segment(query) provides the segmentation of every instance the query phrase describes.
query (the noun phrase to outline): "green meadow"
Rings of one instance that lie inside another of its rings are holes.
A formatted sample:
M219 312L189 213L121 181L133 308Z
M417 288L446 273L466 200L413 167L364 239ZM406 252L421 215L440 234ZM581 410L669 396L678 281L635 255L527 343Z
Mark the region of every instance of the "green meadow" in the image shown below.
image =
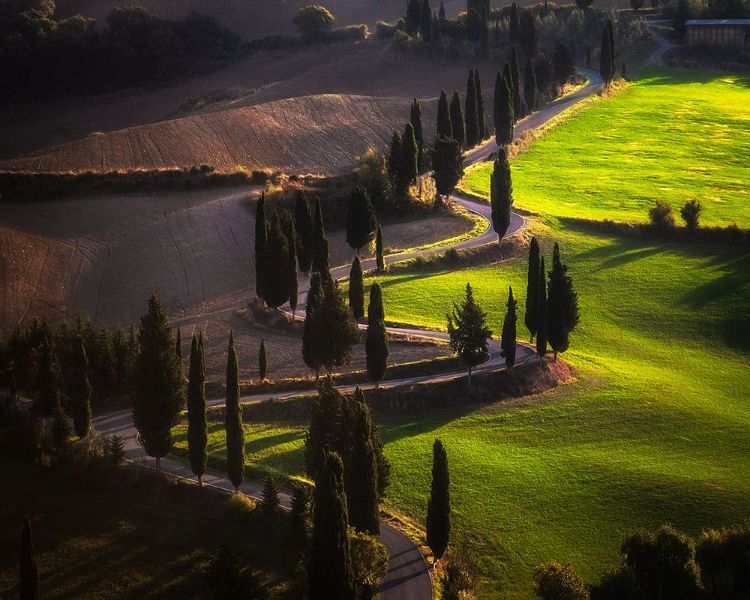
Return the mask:
M511 163L516 206L544 215L635 222L648 221L648 209L657 199L671 203L679 220L679 210L688 200L697 199L704 205L703 223L707 225L750 227L750 107L750 76L653 69L623 92L596 104L561 124ZM463 186L474 193L487 197L492 163L482 163L468 170Z
M453 516L452 545L467 548L480 580L479 598L533 599L531 577L534 566L546 560L571 560L587 582L596 583L607 568L617 562L622 537L638 526L654 528L667 521L697 537L705 528L734 524L750 518L750 260L750 248L673 243L592 233L558 217L643 221L653 198L667 199L676 207L696 196L706 205L704 224L750 226L750 197L738 182L748 180L747 158L750 141L750 91L747 80L653 71L622 94L600 102L551 132L512 163L516 204L544 216L531 222L549 269L553 242L558 241L579 295L581 321L563 358L576 367L576 381L534 397L484 406L465 404L450 410L390 419L379 424L394 471L386 506L423 524L426 511L433 440L439 437L446 446L450 463ZM525 341L524 312L527 262L525 258L461 271L380 276L387 320L443 329L453 301L461 302L469 281L496 337L500 333L509 285L518 299L518 338ZM297 424L254 424L247 427L249 458L256 466L301 474L304 427ZM466 184L486 194L487 173L478 166ZM213 455L223 456L223 431L214 426L210 442ZM708 137L711 121L719 125L717 137ZM604 141L612 148L594 147Z

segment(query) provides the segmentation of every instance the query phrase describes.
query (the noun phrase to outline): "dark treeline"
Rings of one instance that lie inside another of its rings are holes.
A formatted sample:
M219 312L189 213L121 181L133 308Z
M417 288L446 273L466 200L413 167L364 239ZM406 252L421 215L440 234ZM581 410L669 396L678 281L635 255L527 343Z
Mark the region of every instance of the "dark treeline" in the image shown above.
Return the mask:
M1 0L0 5L0 100L26 101L55 95L96 93L213 70L224 65L240 49L240 38L211 17L193 12L181 21L165 20L149 13L145 8L132 6L115 8L109 13L104 28L98 28L94 20L78 15L59 21L53 19L55 8L54 0Z

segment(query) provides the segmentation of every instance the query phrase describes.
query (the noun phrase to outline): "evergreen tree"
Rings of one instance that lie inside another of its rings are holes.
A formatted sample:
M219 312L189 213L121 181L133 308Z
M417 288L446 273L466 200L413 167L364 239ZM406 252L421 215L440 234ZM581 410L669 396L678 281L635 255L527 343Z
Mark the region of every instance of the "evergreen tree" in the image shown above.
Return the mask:
M444 136L449 138L453 137L452 125L448 100L445 92L441 90L441 94L438 103L437 126L437 136Z
M507 312L504 320L501 341L501 345L507 368L512 369L515 363L516 353L516 331L517 319L516 310L517 302L513 299L512 286L509 290L509 295L507 303Z
M609 34L607 25L605 26L602 32L600 55L600 75L605 85L609 85L613 78L614 64L614 60L612 56L612 51Z
M148 302L149 308L147 314L141 317L141 323L138 336L139 352L136 363L135 376L135 388L132 395L133 405L133 421L139 432L146 453L156 459L157 473L160 473L160 459L168 453L171 448L171 430L174 426L185 403L183 370L174 351L175 343L173 331L169 326L167 315L157 295L153 291Z
M463 175L463 155L460 144L457 140L443 136L438 136L435 141L435 145L432 158L433 176L438 194L447 198L453 191Z
M478 142L480 142L489 135L489 129L487 123L487 117L485 107L481 81L478 69L474 69L474 76L476 92L477 108L478 132L479 137Z
M122 436L117 435L113 435L107 439L106 446L106 453L110 463L116 466L120 465L123 461L125 456L125 445Z
M460 95L457 91L454 91L450 107L451 124L453 133L453 138L462 146L466 140L466 131L465 120Z
M495 85L494 104L494 116L496 143L500 146L504 146L513 142L513 126L514 120L512 92L503 73L498 72ZM506 63L505 71L510 72L509 67Z
M447 454L441 441L436 439L433 446L433 457L431 490L428 505L426 525L427 535L427 543L437 560L440 560L448 547L450 535L450 481Z
M554 353L555 361L559 352L565 352L569 346L569 336L579 322L580 318L578 306L578 296L574 289L572 279L567 273L568 267L561 262L559 245L555 243L553 254L552 269L549 273L549 287L547 303L548 325L548 341Z
M313 244L312 261L312 271L319 273L323 281L331 281L330 264L329 243L325 231L320 200L316 198L315 208Z
M296 242L297 236L294 220L287 210L285 213L285 232L288 250L287 275L289 287L289 304L294 318L298 301L298 279L297 274L298 262L298 258Z
M43 415L48 416L53 414L59 397L60 379L60 368L57 356L50 339L45 333L42 339L41 350L41 354L38 365L35 388L39 395L38 402L36 407Z
M269 307L276 309L289 300L290 286L288 268L289 262L289 251L287 236L283 230L279 214L274 211L266 244L265 255L265 300Z
M544 356L547 352L548 334L547 287L544 257L541 257L539 264L538 289L537 314L537 336L536 349L541 361Z
M182 366L182 354L181 335L181 331L179 325L177 328L175 344L175 352Z
M40 596L39 589L39 584L38 569L36 560L31 528L29 517L25 516L21 539L20 564L20 600L39 600Z
M280 506L280 496L279 498L280 488L277 478L269 471L268 471L265 479L261 497L260 507L265 517L270 517L276 512L277 512Z
M486 60L489 56L489 41L488 18L488 13L484 8L480 15L480 43L478 53L478 57L482 60Z
M349 524L358 531L374 536L380 534L380 528L378 502L377 462L373 442L373 426L369 408L366 403L362 392L357 386L354 399L355 407L353 429L351 458L348 462L351 468L345 469L345 485L348 502Z
M322 365L322 358L319 349L319 345L322 339L317 330L322 325L320 315L322 314L323 294L323 290L322 279L319 273L313 272L310 282L306 305L306 314L303 327L303 341L302 348L303 360L310 369L315 371L316 379L318 383L320 369Z
M467 90L465 103L466 141L467 146L471 148L477 145L480 139L479 128L479 124L477 112L478 108L476 93L476 84L475 80L474 69L470 69L467 84Z
M414 129L411 123L407 123L405 129L402 140L402 160L400 173L401 177L398 188L404 197L408 191L408 187L416 180L418 173L418 145L414 133Z
M528 60L536 57L538 49L538 36L536 26L536 22L533 13L529 10L525 9L520 11L520 17L519 42L524 53Z
M430 43L432 40L432 12L429 0L424 0L422 5L421 26L422 39L426 43Z
M511 51L511 58L509 63L513 86L512 92L513 96L513 101L514 117L515 121L520 120L525 114L525 110L521 93L520 67L518 57L517 46L513 44Z
M355 320L361 319L364 315L364 287L363 274L359 257L355 256L350 272L349 291L348 290L349 301L349 305Z
M454 303L454 309L452 314L446 314L450 339L449 346L454 353L459 355L461 359L468 367L468 384L470 388L472 368L485 360L487 356L487 341L493 332L486 326L486 314L479 306L474 299L471 286L467 282L466 291L466 297L460 308Z
M555 46L553 57L553 65L555 82L558 87L564 86L575 72L573 57L569 49L566 45L557 43Z
M617 58L613 24L611 20L612 19L608 19L606 26L609 38L610 51L611 57L611 68L612 76L614 79L616 59Z
M526 61L524 81L524 97L527 113L530 114L536 109L537 99L537 87L536 76L532 60L530 58Z
M366 342L366 358L368 375L378 385L383 378L387 369L389 352L387 331L384 322L384 312L381 288L376 281L371 287L368 309L368 324Z
M354 600L355 596L349 539L347 534L348 520L347 503L343 480L344 476L342 460L337 453L324 452L322 467L315 480L313 527L308 574L308 600Z
M513 2L510 9L509 24L509 40L512 45L518 44L520 41L520 17L518 5L514 2Z
M265 211L265 194L262 192L256 207L255 234L255 264L256 286L256 296L264 300L265 298L265 261L264 261L268 229Z
M76 338L74 353L71 388L71 398L73 406L73 417L75 433L80 438L85 437L89 432L91 425L91 409L90 400L92 389L88 377L88 361L82 337L79 334Z
M377 227L376 242L376 267L378 273L383 273L385 270L384 250L382 234L382 229L379 223Z
M194 334L192 338L190 360L187 407L188 411L188 430L187 434L189 455L192 473L197 476L199 486L202 486L202 477L206 470L207 462L207 412L205 388L205 364L202 333L198 337Z
M345 396L336 389L330 377L325 377L318 389L318 396L314 399L309 429L306 434L304 456L306 474L313 479L317 479L318 472L321 468L324 452L328 451L337 452L340 456L347 451L346 444L342 442L342 432L346 432L346 426L343 422L344 406L346 402Z
M359 187L355 187L349 195L347 207L346 230L346 238L347 244L359 254L362 247L367 246L373 239L377 225L377 221L374 208L370 200L368 192L363 188Z
M268 364L267 359L267 354L265 342L264 338L262 338L259 350L259 356L258 360L259 368L259 375L260 381L264 381L266 377L267 373L267 368Z
M493 227L498 236L500 244L510 225L511 215L511 207L513 203L511 174L510 167L505 146L498 147L498 156L495 161L493 171L491 178L490 198L492 213L492 219Z
M311 488L309 485L299 481L291 481L292 492L290 513L293 533L298 537L302 538L306 537L309 519L310 504L311 498Z
M422 18L422 0L407 0L407 12L404 20L405 24L405 32L412 37L416 37L420 27Z
M245 463L245 453L244 432L242 420L242 410L240 404L240 389L238 359L234 344L233 333L230 333L226 379L226 414L225 419L226 437L227 471L228 477L235 488L235 493L239 493L239 488L244 479Z
M418 170L421 174L425 169L426 158L423 151L424 147L423 130L421 106L418 100L415 98L411 106L410 113L410 121L414 129L415 138L418 148Z
M295 204L296 249L300 272L308 273L311 267L312 261L313 233L313 221L309 205L304 190L299 190Z
M402 136L399 131L394 131L391 140L388 157L388 171L392 186L397 189L400 179L401 181L402 151L402 145L403 143Z
M532 237L530 244L529 255L525 311L525 324L530 333L530 341L533 342L538 326L538 308L537 310L539 291L539 246L536 237Z
M439 21L442 23L446 21L446 13L443 1L441 1L439 11Z

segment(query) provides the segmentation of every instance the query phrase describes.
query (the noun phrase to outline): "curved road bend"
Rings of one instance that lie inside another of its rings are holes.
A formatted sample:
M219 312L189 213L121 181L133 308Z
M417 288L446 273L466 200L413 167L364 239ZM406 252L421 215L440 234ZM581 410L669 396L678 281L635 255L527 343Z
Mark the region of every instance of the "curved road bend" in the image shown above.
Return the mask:
M380 583L381 600L431 600L433 591L429 569L418 547L399 530L384 522L381 526L380 541L386 546L389 556L388 573ZM98 416L92 424L103 436L119 435L123 438L126 459L153 468L155 460L145 454L137 439L130 409ZM539 126L583 98L600 89L600 79L596 72L580 69L590 80L589 84L576 92L557 101L516 125L516 135ZM488 220L487 229L479 236L453 245L457 249L477 246L495 241L496 235L489 225L491 210L488 204L475 202L465 198L454 197L454 201ZM421 383L429 380L438 381L465 376L465 370L436 376L425 376L382 382L381 387ZM187 464L166 456L160 463L164 472L189 479L194 477ZM479 372L503 368L504 362L500 355L499 340L489 340L490 359L474 371ZM224 474L209 470L203 477L204 484L232 492L233 487ZM489 141L468 154L465 160L467 165L483 160L498 148L494 141ZM439 249L433 249L388 255L390 263L446 251L444 247ZM445 332L389 328L394 333L408 334L413 337L449 338ZM530 346L518 345L517 365L533 360L534 353ZM254 498L260 498L262 486L254 482L244 482L241 488L242 492ZM257 402L273 397L280 398L300 394L299 391L286 394L270 394L242 397L242 402ZM507 237L522 229L525 223L519 215L513 214ZM339 278L348 274L348 265L333 269L334 276ZM374 268L374 259L363 261L363 269ZM282 505L288 508L290 503L289 494L282 494ZM209 401L209 405L222 404L224 399ZM339 388L349 392L353 386Z

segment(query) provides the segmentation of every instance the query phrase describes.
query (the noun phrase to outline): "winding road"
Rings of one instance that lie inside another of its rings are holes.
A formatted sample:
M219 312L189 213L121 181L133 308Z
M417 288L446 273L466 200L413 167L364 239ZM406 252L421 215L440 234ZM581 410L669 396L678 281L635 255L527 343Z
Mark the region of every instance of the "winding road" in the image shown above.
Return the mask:
M381 582L380 595L382 600L432 600L433 588L429 568L418 547L402 532L387 522L382 522L379 540L386 546L389 556L388 572ZM121 435L124 441L126 459L151 468L155 467L154 459L145 455L143 448L138 444L137 433L133 425L131 409L97 416L92 425L104 436ZM600 90L602 81L596 72L586 69L578 69L589 79L589 83L577 91L552 103L515 126L515 137L540 126L581 100ZM483 217L487 223L485 231L477 237L460 242L451 247L458 249L479 246L496 241L497 237L490 226L491 212L489 204L477 202L455 195L453 201ZM382 382L380 387L390 387L462 377L467 373L463 370L435 376L416 377ZM504 360L500 355L500 340L489 340L490 359L474 371L479 372L504 368ZM166 473L188 479L194 478L188 465L175 459L168 457L161 460L161 468ZM465 159L465 166L484 160L498 149L494 139L469 152ZM204 484L232 492L233 486L223 473L208 471L203 478ZM389 263L445 252L446 247L388 255ZM414 330L403 328L389 328L390 332L407 334L412 337L447 339L448 333L436 331ZM518 345L516 364L521 364L534 358L535 353L528 345ZM267 394L241 397L241 402L260 402L271 397L282 398L301 393L297 391L286 394ZM245 482L241 487L242 492L254 498L260 498L262 486L254 482ZM506 237L515 234L525 226L525 220L514 212ZM332 270L333 277L338 278L348 275L349 266L340 266ZM363 261L363 269L373 269L374 258ZM290 500L289 494L282 494L282 505L289 508ZM224 398L208 402L211 406L224 403ZM354 389L350 386L338 388L345 392ZM307 292L301 287L300 294Z

